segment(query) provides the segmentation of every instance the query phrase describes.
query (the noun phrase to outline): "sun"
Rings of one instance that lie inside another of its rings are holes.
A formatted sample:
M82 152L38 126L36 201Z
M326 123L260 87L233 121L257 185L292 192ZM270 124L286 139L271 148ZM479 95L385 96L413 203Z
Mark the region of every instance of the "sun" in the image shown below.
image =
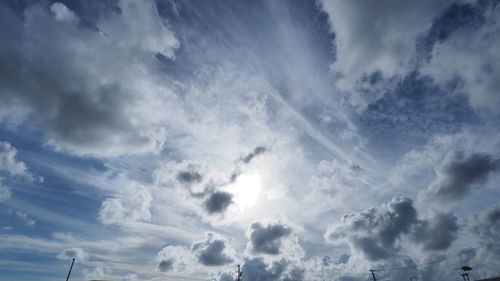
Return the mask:
M233 201L238 209L242 211L252 207L256 204L261 188L260 184L261 180L260 176L257 174L241 174L237 179L234 184L228 185L228 192L233 193Z

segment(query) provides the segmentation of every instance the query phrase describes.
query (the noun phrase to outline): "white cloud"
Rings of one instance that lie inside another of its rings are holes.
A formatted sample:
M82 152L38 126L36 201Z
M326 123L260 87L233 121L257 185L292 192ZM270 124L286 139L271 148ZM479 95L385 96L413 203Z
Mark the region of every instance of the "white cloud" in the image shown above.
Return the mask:
M75 259L75 262L80 262L84 263L86 262L88 258L88 254L84 249L80 248L68 248L66 249L65 249L59 254L57 256L58 259L66 260Z
M34 177L28 169L25 163L16 159L17 153L17 149L7 142L0 141L0 171L5 171L11 176L16 176L24 178L30 181L34 181L35 179Z
M35 182L33 181L43 182L43 177L36 177L30 172L25 163L17 159L17 149L7 142L0 141L0 172L6 172L6 174L12 177L18 177L23 179L28 182ZM4 201L11 198L12 194L10 187L3 184L4 178L0 176L0 201Z
M470 104L477 109L485 109L495 113L500 113L500 62L500 51L498 47L500 43L500 11L497 7L496 9L485 9L484 16L486 20L485 24L479 28L463 28L453 33L449 38L434 46L430 63L423 68L423 73L430 75L440 83L443 84L452 79L459 77L465 81L462 90L468 97Z
M28 214L24 212L19 211L15 211L17 212L15 213L18 218L22 220L22 221L26 226L30 226L31 227L35 225L36 221L28 216Z
M115 197L105 199L102 203L99 213L99 221L104 224L126 224L132 222L143 221L147 221L151 220L150 204L153 199L149 191L141 185L130 182L128 186L123 187L120 194Z
M159 271L164 272L170 272L178 274L187 274L192 272L195 261L194 255L192 253L186 246L166 246L158 253L157 258L158 265L157 267Z
M342 76L337 85L342 89L351 91L364 74L369 75L380 70L385 78L406 72L411 66L411 61L414 54L417 37L430 27L435 16L439 14L452 0L426 1L417 0L405 1L392 0L374 1L358 1L322 0L320 5L328 15L332 30L335 34L335 44L337 59L332 66L333 71L337 72Z
M78 17L70 10L63 4L58 2L54 2L50 7L50 11L54 13L56 19L60 21L65 21L69 22L78 20Z
M10 199L11 197L11 193L10 189L2 184L2 178L0 178L0 201L4 201Z

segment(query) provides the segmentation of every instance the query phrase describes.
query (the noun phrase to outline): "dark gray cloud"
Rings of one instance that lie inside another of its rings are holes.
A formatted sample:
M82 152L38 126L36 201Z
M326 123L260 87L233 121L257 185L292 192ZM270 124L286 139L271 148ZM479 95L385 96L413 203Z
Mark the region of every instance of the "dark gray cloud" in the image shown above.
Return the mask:
M412 233L414 241L422 245L425 250L446 250L456 238L457 232L459 228L456 217L452 214L439 214L427 221L419 221L415 227L414 231Z
M289 264L286 260L274 261L271 265L267 265L262 258L253 258L255 259L246 260L243 266L244 280L253 281L271 281L280 280L280 278L285 271Z
M270 224L265 227L260 223L256 222L251 225L250 241L251 243L251 251L254 253L261 253L273 255L277 255L280 254L281 240L291 234L291 229L285 225L277 224Z
M205 241L193 244L192 248L197 254L198 261L202 264L208 266L219 266L233 262L233 259L229 255L225 253L226 245L226 241L222 239L213 239L213 236L209 234L209 237L207 241Z
M326 238L331 242L342 241L347 241L351 246L351 248L360 252L368 259L372 261L382 260L398 254L406 237L411 237L413 242L421 246L426 250L440 250L447 249L455 239L458 228L455 216L451 214L439 214L429 219L419 219L416 210L411 199L405 198L393 198L391 202L379 208L373 207L360 213L345 215L340 223L334 224L330 226L326 234Z
M497 205L485 212L484 216L487 222L494 223L500 221L500 205Z
M254 158L267 151L267 149L263 146L256 146L253 151L247 155L242 158L241 161L246 164L251 162Z
M232 202L232 199L233 195L229 193L221 191L217 191L213 193L209 195L209 196L204 203L205 210L209 213L211 214L220 213L224 212Z
M331 227L327 233L327 239L333 241L340 239L348 239L353 248L359 250L369 259L374 261L386 258L398 251L396 243L401 235L409 232L411 225L417 222L417 213L411 200L407 198L394 198L390 203L380 208L374 207L357 214L345 215L341 223Z
M174 259L168 259L160 261L157 267L160 272L166 272L172 270L174 265Z
M125 25L115 28L114 24L121 21L128 21L124 17L130 13L113 13L105 20L98 21L109 34L105 36L97 30L85 28L79 25L79 17L60 2L47 7L41 4L32 5L24 10L21 15L15 15L4 4L0 4L0 12L8 23L2 21L2 26L9 26L8 30L0 27L0 36L5 44L0 45L0 97L4 103L1 107L17 109L16 116L0 116L20 120L31 118L33 128L43 129L47 142L57 148L80 154L116 155L156 150L162 141L156 133L148 129L150 123L143 118L138 100L147 98L143 91L139 94L130 83L127 86L128 76L134 72L130 67L130 55L146 58L161 50L148 49L144 46L125 43L129 38L116 35L134 31ZM160 38L171 32L165 27L147 28L159 24L153 20L160 19L153 6L144 5L131 7L119 2L118 6L126 12L129 8L148 32L141 34L135 39L147 41L147 37ZM141 66L148 70L154 62L151 58L141 61ZM168 41L163 41L165 50L170 49ZM142 9L143 14L137 15L135 8ZM136 81L142 79L136 71ZM171 37L173 44L176 39Z
M188 184L199 183L201 182L203 178L201 174L199 172L192 170L188 170L190 171L182 171L177 174L176 179L180 182L184 184Z
M490 174L500 168L500 160L492 155L475 153L467 156L462 152L453 152L448 155L437 170L438 178L430 184L426 194L426 198L432 200L437 200L441 202L451 202L460 200L468 194L475 186L486 183Z

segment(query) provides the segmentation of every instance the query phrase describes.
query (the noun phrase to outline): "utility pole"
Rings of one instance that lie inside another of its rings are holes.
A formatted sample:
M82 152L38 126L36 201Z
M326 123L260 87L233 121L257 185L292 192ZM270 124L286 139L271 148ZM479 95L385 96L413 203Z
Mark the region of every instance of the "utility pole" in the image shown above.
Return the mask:
M238 263L237 268L237 281L241 281L241 280L243 273L240 269L240 265Z
M461 269L463 272L461 274L462 278L463 276L464 281L470 281L470 280L469 276L468 271L472 270L472 268L468 266L462 266Z
M66 281L68 281L71 273L74 262L75 262L75 258L73 258L72 261L69 271L67 276Z
M378 270L374 270L370 269L369 272L370 270L373 280L373 281L377 281L377 279L374 272Z

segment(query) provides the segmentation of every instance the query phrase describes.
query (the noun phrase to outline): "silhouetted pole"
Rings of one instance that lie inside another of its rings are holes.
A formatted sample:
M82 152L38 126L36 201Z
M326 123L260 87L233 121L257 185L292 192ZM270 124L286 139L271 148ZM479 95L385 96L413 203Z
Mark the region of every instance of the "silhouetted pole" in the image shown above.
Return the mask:
M374 270L370 269L369 272L370 270L373 280L373 281L377 281L376 277L374 272L377 270Z
M237 281L241 281L241 276L242 278L243 273L240 269L240 265L238 263L237 268Z
M462 266L461 269L462 269L464 273L461 274L462 278L463 276L464 281L470 281L468 271L472 270L472 268L468 266Z
M67 276L66 281L68 281L72 270L73 265L75 261L75 258L72 259L72 264L71 265Z

